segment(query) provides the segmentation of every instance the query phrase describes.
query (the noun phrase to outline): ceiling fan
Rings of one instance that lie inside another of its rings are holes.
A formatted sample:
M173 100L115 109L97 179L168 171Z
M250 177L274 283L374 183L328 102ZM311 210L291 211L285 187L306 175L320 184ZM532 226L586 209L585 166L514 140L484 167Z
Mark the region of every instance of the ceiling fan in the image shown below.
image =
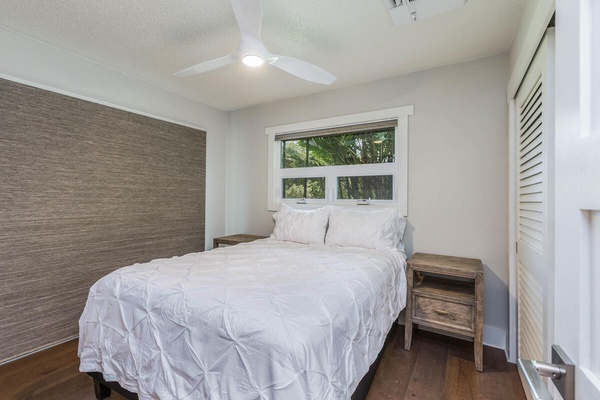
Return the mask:
M231 0L232 7L241 32L241 40L237 51L229 55L195 65L177 72L174 76L187 76L202 73L219 68L240 60L248 66L259 66L265 63L275 66L293 75L308 81L327 85L331 84L336 80L335 76L321 68L307 62L298 59L270 53L260 39L260 34L262 19L260 0Z

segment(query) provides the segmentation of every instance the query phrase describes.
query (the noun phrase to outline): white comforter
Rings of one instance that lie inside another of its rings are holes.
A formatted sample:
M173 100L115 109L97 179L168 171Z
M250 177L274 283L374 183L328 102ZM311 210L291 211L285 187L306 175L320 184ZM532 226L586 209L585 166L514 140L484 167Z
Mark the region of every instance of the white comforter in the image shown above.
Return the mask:
M249 399L299 400L349 399L381 349L388 331L405 304L406 288L404 255L397 251L307 245L265 239L254 242L121 268L99 280L91 289L85 309L80 319L80 371L101 371L107 381L117 381L125 388L139 394L140 399Z

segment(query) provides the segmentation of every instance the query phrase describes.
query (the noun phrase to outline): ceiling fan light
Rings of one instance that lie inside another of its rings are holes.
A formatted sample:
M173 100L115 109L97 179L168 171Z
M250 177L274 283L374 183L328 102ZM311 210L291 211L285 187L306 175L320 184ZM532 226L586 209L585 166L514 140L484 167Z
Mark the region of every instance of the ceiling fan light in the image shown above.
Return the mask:
M257 55L251 54L242 57L242 62L246 65L252 67L257 67L263 64L264 64L264 62L263 58Z

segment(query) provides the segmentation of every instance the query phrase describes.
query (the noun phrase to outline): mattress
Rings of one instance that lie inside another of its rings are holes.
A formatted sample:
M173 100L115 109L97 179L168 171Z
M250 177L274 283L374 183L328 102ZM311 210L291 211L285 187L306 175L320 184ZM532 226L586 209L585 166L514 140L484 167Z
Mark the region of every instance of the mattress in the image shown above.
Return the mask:
M140 399L230 399L315 400L348 399L379 353L390 328L406 304L405 255L397 250L377 250L354 247L330 247L265 239L249 243L124 267L104 277L93 285L80 321L80 370L84 372L101 372L107 381L116 381L127 390L138 393Z

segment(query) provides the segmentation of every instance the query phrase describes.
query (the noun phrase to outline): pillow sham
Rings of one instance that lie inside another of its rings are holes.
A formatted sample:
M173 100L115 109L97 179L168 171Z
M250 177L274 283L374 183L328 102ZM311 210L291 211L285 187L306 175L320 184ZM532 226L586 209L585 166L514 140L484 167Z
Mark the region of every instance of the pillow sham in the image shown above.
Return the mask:
M403 234L406 226L406 220L396 209L388 208L369 210L357 210L332 207L329 218L329 226L327 231L325 243L330 246L355 247L360 247L376 249L392 248L396 248L403 251L404 247L402 241Z
M282 203L280 211L276 212L273 216L275 223L275 227L271 238L279 240L310 244L324 244L326 231L330 212L330 206L312 210L299 210Z

